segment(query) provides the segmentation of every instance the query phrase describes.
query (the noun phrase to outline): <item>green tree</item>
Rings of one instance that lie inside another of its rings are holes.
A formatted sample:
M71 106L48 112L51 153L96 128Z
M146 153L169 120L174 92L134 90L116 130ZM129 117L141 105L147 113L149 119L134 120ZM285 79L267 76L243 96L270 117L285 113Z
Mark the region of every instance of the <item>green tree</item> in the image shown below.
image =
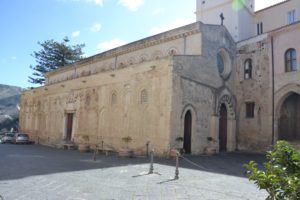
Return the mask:
M67 65L82 59L83 52L82 49L85 45L83 44L69 45L69 40L66 36L61 43L53 40L47 40L43 42L38 42L42 49L34 53L31 55L35 58L36 64L35 66L30 65L30 68L34 70L33 77L29 76L29 82L35 84L41 84L41 85L45 83L45 76L44 78L45 73L49 72Z
M300 200L300 152L292 147L288 142L282 141L278 141L273 150L267 153L266 157L267 161L264 165L264 170L259 170L256 162L252 161L244 166L248 169L247 173L249 180L253 181L261 189L265 189L269 194L266 200Z

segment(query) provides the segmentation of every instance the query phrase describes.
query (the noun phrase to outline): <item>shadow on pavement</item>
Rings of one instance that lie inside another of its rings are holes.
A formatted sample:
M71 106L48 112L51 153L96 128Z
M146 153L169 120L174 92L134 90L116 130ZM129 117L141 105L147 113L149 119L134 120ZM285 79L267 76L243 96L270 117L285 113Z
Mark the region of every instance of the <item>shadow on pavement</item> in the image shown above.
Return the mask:
M57 173L77 171L93 169L101 169L115 167L141 164L145 164L149 163L149 158L145 157L138 157L125 159L121 158L116 155L111 155L107 156L103 155L98 155L96 161L93 160L93 153L80 153L75 150L63 150L37 145L20 145L0 144L0 180L8 180L24 178L30 176L43 175ZM264 162L264 155L260 154L244 153L235 152L237 153L224 153L213 156L183 156L187 159L180 159L179 164L179 168L185 168L229 175L241 177L245 177L245 169L243 165L251 160L254 160L259 163ZM154 157L154 164L156 163L175 167L175 160Z

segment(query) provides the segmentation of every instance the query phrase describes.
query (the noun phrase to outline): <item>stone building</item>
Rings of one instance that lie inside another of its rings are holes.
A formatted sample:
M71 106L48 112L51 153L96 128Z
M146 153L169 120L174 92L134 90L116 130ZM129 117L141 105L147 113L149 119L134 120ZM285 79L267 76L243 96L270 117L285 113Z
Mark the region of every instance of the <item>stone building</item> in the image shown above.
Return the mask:
M31 138L42 144L55 145L67 142L86 143L92 146L102 144L117 151L126 145L137 153L145 152L147 143L161 155L165 155L173 148L183 148L185 153L200 154L215 151L233 151L237 150L264 151L278 139L293 141L300 140L300 126L298 122L300 117L300 81L298 69L300 57L300 45L297 39L300 33L300 26L296 14L300 9L300 1L290 0L254 13L254 0L240 1L239 6L235 5L237 1L225 0L213 0L207 1L197 0L197 22L134 42L88 58L68 66L47 74L45 86L23 92L21 103L20 127L23 131L29 133ZM282 13L275 16L279 18L272 25L271 14L278 11ZM125 141L129 136L133 141Z

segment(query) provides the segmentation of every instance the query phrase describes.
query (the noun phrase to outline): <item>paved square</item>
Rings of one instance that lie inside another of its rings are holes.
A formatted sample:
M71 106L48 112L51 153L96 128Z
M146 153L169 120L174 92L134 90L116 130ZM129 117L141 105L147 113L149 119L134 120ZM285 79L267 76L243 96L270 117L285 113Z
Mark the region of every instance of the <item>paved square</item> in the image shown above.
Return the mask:
M187 158L193 162L203 168L202 169L182 159L180 161L179 180L173 180L175 172L175 161L170 159L163 159L155 158L154 171L161 174L157 174L145 175L149 170L149 158L141 158L123 159L114 155L110 156L99 155L96 161L92 161L92 153L87 153L83 154L76 151L70 151L54 149L37 145L9 145L0 145L1 166L0 175L0 194L6 200L90 200L119 199L142 200L147 199L152 200L177 200L199 199L202 200L239 200L245 199L254 200L265 199L266 195L265 191L259 191L254 184L248 181L244 174L243 164L253 159L259 162L263 162L263 156L259 155L235 153L229 154L223 154L216 156L191 156Z

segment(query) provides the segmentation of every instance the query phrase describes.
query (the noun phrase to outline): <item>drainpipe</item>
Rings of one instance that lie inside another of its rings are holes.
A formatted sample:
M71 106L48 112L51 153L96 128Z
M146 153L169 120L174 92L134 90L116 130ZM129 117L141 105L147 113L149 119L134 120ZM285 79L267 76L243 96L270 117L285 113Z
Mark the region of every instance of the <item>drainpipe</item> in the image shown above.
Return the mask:
M275 82L274 73L275 75L274 70L274 49L273 36L271 36L271 57L272 61L271 59L272 65L272 145L274 145L275 141L275 126L274 128L275 122L275 104L274 106L275 102Z
M183 38L184 40L184 55L186 55L186 40L187 36L185 34Z

